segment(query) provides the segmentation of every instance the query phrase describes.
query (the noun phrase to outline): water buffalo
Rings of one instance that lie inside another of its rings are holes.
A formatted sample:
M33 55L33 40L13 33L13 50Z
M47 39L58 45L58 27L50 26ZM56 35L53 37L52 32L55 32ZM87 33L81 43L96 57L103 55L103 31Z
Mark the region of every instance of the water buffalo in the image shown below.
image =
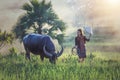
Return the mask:
M34 53L32 54L40 55L42 62L44 59L44 57L49 58L49 60L50 62L55 64L57 57L61 56L61 55L63 52L63 46L60 52L58 50L57 54L55 51L55 47L52 41L50 36L46 35L35 34L33 33L31 34L26 35L23 39L23 43L26 53L26 58L30 60L30 52Z

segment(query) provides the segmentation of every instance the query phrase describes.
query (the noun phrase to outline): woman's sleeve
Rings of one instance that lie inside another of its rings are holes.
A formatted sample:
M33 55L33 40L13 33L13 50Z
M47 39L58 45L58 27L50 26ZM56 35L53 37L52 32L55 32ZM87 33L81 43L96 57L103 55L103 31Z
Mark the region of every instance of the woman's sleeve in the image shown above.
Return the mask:
M75 45L77 45L77 37L75 37Z

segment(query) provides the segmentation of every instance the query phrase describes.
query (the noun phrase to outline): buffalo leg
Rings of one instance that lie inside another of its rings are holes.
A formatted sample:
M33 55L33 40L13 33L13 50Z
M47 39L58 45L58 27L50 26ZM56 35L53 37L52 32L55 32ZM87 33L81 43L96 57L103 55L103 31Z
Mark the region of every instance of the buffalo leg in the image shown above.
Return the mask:
M29 59L30 61L30 52L27 48L26 50L26 59Z
M40 55L41 61L44 61L44 57Z

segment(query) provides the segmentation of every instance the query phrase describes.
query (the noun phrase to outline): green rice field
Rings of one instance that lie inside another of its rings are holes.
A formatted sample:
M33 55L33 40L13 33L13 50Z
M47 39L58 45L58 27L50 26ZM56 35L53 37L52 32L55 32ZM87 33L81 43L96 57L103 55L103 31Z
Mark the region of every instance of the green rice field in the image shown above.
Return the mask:
M58 58L56 64L51 64L48 59L45 59L44 62L41 61L39 56L31 55L31 61L29 61L25 59L25 55L23 53L19 54L15 50L11 50L11 54L4 56L0 56L0 80L120 80L120 54L116 52L117 53L100 52L94 51L96 52L87 52L87 57L83 63L79 63L78 60L78 56L75 54L71 54L70 52L70 48L66 48L62 56Z

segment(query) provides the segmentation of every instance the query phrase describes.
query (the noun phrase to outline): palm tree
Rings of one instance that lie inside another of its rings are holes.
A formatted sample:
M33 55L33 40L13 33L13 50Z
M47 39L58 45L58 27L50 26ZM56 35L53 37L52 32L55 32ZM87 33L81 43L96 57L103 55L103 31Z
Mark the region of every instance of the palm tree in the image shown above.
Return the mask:
M58 17L54 12L52 8L51 2L46 3L46 2L47 1L43 0L40 2L37 0L30 0L30 3L25 3L22 8L22 9L26 11L26 13L20 17L16 25L16 26L13 27L13 31L16 35L17 38L22 39L24 35L25 36L27 34L28 30L32 30L32 32L41 34L45 33L51 36L52 38L57 39L59 43L62 43L63 41L64 33L59 34L55 31L58 31L63 32L65 29L65 24L62 20L61 21ZM48 27L45 27L46 26Z

